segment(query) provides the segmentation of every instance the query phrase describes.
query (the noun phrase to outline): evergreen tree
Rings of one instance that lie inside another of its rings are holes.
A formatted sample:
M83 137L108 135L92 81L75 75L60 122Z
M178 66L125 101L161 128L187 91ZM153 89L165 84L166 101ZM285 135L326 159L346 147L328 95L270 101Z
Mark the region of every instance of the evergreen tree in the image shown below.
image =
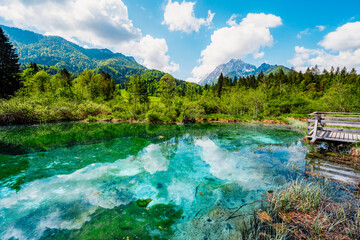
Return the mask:
M1 27L0 29L0 98L4 98L14 94L20 87L20 66L18 62L19 60L17 55L13 46L9 41L8 37L4 33Z
M217 95L220 99L221 97L223 88L224 80L223 74L221 73L218 80L217 85Z
M176 84L174 77L168 74L166 74L160 79L159 86L159 91L162 102L170 109L174 99Z
M63 68L60 73L61 76L63 80L65 80L68 85L71 86L72 82L72 79L70 74L67 70L66 68Z
M237 86L238 82L238 80L236 76L235 75L233 82L232 81L232 86Z
M36 74L39 70L39 69L36 63L31 62L30 64L30 68L32 68Z

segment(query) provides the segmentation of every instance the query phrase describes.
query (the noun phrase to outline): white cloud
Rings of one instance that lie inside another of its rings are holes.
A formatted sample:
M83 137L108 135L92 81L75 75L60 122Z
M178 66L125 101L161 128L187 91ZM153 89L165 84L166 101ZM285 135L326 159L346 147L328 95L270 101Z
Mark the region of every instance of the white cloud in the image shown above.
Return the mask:
M201 26L205 25L210 26L212 22L213 18L215 14L208 10L208 16L206 19L202 18L196 18L194 11L194 6L197 2L188 2L184 1L180 4L177 2L173 2L169 0L164 12L164 20L161 24L168 25L170 31L182 31L188 33L194 31L198 32Z
M360 48L360 22L355 22L351 23L348 23L336 29L336 31L330 33L325 36L324 40L319 43L322 46L327 49L335 50L337 51L341 51L352 50Z
M132 50L126 50L134 56L144 58L140 63L150 68L161 70L167 72L174 72L179 70L179 65L173 62L170 62L170 57L166 54L168 50L167 44L165 39L154 38L148 34L139 41L135 42L130 42L126 48Z
M316 26L316 28L321 32L325 30L326 28L326 26L320 25Z
M309 49L298 46L295 47L295 57L288 61L298 70L303 70L309 67L317 65L321 69L330 69L332 66L337 67L346 67L349 69L354 68L358 71L360 71L360 22L356 22L352 23L348 23L338 28L333 32L326 35L319 45L323 47L318 49Z
M236 26L237 25L236 20L236 18L239 16L237 14L233 14L230 18L226 23L227 24L230 26Z
M297 38L300 39L301 39L303 35L310 35L311 33L311 29L309 28L306 29L298 33Z
M81 42L88 46L103 47L117 50L130 55L137 54L137 57L148 67L156 66L159 70L176 69L173 63L170 63L170 58L167 54L167 45L164 39L151 38L155 44L149 44L148 36L143 36L140 29L136 28L133 24L128 15L128 10L125 4L120 0L61 0L63 1L51 0L44 1L36 0L2 0L0 3L0 16L6 20L13 23L13 25L20 28L33 30L34 28L49 35L55 35L63 37L68 40L77 43ZM161 61L154 59L148 52L153 50L140 51L146 47L154 47L163 49L157 54ZM135 50L134 46L140 48ZM158 44L162 44L161 48ZM168 60L166 63L164 59Z
M314 28L308 28L298 33L297 38L299 39L303 38L301 37L305 35L310 35L315 32L321 32L325 30L326 28L327 27L320 25L318 25Z
M273 46L273 37L270 32L270 28L276 27L282 25L282 21L281 18L271 14L266 14L262 13L258 14L249 13L246 18L242 19L241 23L237 24L236 23L233 16L229 19L228 23L231 27L226 27L216 30L211 37L211 43L201 53L201 57L199 60L200 66L195 67L192 71L192 77L186 80L198 82L204 77L212 71L219 65L228 61L234 58L243 58L252 53L255 58L263 57L264 53L260 52L260 48Z
M133 26L132 22L128 17L128 13L127 8L122 1L110 0L65 0L61 1L51 0L47 1L31 0L4 0L2 4L0 2L0 15L7 20L13 22L15 26L23 28L30 28L35 27L39 30L44 32L48 35L58 35L70 40L75 41L79 40L96 46L107 45L138 39L141 35L141 31Z
M259 59L264 57L265 53L263 52L256 52L258 53L254 53L253 56L254 59Z

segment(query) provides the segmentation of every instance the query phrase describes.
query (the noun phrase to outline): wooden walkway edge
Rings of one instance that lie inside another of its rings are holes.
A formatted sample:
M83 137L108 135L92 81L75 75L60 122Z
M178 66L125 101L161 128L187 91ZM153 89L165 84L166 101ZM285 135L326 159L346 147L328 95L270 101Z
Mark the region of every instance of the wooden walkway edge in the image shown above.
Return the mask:
M316 141L339 142L346 143L353 143L360 142L360 113L333 112L315 112L310 114L309 113L308 126L308 133L306 138L313 143Z

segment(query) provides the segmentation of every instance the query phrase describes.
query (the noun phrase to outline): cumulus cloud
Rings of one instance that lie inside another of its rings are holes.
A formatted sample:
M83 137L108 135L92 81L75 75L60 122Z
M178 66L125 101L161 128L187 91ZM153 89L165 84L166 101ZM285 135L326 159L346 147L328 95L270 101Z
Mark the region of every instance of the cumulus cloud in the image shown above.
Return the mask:
M159 61L153 62L150 54L137 55L143 62L148 67L156 66L159 70L171 69L175 69L169 61L165 63L164 59L170 59L167 54L167 45L165 39L151 39L158 44L150 44L149 45L148 36L143 36L140 29L136 28L133 24L128 15L128 10L125 4L120 0L65 0L61 1L53 0L42 1L38 0L2 0L0 3L0 16L6 20L13 23L14 26L26 29L34 29L43 32L47 35L55 35L63 37L68 40L77 43L82 43L97 47L104 47L117 50L124 53L132 55L140 52L146 52L139 50L151 46L157 46L163 44L161 48L166 50L159 53L159 57L163 65L159 65ZM138 47L135 50L134 46Z
M177 2L173 2L169 0L164 12L164 20L161 24L168 25L170 31L182 31L187 33L191 33L193 31L198 32L201 26L205 25L206 26L210 26L212 22L213 18L215 14L208 10L208 16L206 19L202 18L196 18L194 11L194 7L197 2L189 2L183 1L181 4Z
M264 53L260 52L260 48L273 46L273 37L270 32L270 28L276 27L282 25L282 21L280 17L270 14L266 14L262 13L258 14L249 13L238 25L234 19L234 15L229 19L228 23L229 27L225 27L217 30L211 35L211 42L201 53L201 57L199 60L200 66L195 67L192 71L192 77L187 80L189 81L198 82L217 67L217 66L234 58L243 58L252 53L255 58L263 57Z
M171 61L170 60L170 56L167 55L168 49L165 39L154 38L149 35L147 35L139 41L131 42L127 45L126 49L129 49L124 53L128 53L136 57L141 57L143 60L140 61L140 63L148 67L148 68L157 69L167 72L174 72L179 70L179 65Z
M360 22L355 22L351 23L348 23L327 34L319 44L323 48L313 49L309 49L299 46L295 47L295 57L288 61L298 70L304 70L308 67L317 65L320 69L330 69L332 66L337 67L346 67L349 69L354 68L359 71L360 69Z
M336 31L330 33L325 36L324 40L320 42L320 45L324 47L325 49L329 49L333 50L340 51L354 50L360 48L360 22L354 22L352 23L348 23L336 29Z

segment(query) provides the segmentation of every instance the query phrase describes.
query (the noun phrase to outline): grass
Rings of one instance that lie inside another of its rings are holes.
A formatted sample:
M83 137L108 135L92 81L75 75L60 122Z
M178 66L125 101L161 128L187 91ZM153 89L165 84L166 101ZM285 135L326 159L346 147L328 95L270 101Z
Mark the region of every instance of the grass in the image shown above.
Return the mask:
M350 199L347 195L347 199L341 198L336 198L334 194L337 190L327 182L321 183L311 183L297 179L284 188L269 195L270 210L276 213L280 217L280 222L271 224L285 224L288 233L296 239L360 239L360 200L353 195Z
M272 196L272 200L274 205L274 209L278 211L286 212L292 210L303 212L308 212L317 210L320 206L320 204L326 199L327 195L323 188L319 184L311 183L307 184L297 178L289 187L287 187L286 191L280 192L275 192Z
M322 239L336 240L340 239L355 240L360 239L360 202L359 197L350 192L342 193L328 182L309 182L305 180L296 179L280 189L274 192L268 192L267 198L262 205L255 210L253 215L249 216L244 216L240 225L242 235L242 239L280 239L284 240L293 239L298 239L302 240L309 239L313 240Z

